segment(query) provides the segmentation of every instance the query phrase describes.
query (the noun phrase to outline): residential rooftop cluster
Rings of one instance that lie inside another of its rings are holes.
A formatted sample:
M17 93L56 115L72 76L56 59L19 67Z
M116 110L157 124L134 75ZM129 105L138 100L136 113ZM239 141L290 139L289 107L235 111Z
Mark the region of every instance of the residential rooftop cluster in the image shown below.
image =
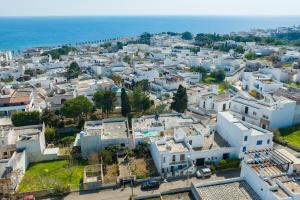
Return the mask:
M241 171L240 177L219 182L192 184L191 190L196 199L300 199L300 160L292 152L300 150L299 142L300 138L296 130L289 133L281 134L284 130L295 130L300 122L300 48L289 43L279 45L246 40L251 36L266 38L299 30L280 28L275 30L254 30L250 32L232 33L226 37L220 36L208 43L199 35L186 38L182 34L176 33L144 34L139 37L120 38L115 40L73 47L65 46L54 48L33 48L16 55L9 52L0 52L0 194L11 195L17 193L24 181L31 164L61 160L66 160L66 154L72 158L79 158L90 162L82 173L84 188L98 187L110 180L105 175L110 167L115 166L120 172L116 174L115 183L132 177L133 167L126 166L126 159L134 154L145 153L142 157L152 160L157 175L163 179L193 175L204 166L220 168L220 163L239 160ZM104 159L108 152L115 152L112 156ZM141 150L144 144L147 148L147 153ZM277 143L285 145L285 149L280 148ZM237 40L237 35L245 40Z

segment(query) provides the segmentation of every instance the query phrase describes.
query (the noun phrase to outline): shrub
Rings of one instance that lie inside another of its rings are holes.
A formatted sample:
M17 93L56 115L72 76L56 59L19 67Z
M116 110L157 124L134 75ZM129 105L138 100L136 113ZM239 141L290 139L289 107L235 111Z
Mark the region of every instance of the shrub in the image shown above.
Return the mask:
M54 141L56 137L56 130L54 128L46 127L45 134L45 136L47 143L50 143Z
M14 112L11 117L11 118L13 125L17 127L22 126L32 125L36 125L41 123L41 119L40 114L38 111L33 111L31 112Z
M233 159L229 160L220 160L218 164L217 169L220 170L230 169L239 168L240 164L240 160L238 159Z

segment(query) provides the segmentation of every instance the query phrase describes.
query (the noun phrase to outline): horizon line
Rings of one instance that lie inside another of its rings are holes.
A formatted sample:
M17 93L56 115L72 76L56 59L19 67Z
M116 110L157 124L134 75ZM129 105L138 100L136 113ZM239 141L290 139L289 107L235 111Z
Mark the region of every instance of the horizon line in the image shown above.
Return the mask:
M0 18L18 18L33 17L31 18L38 17L300 17L300 14L294 15L252 15L240 14L242 15L236 14L207 14L203 15L199 14L188 14L184 15L178 14L162 15L150 14L140 14L142 15L136 14L132 15L122 14L108 14L106 15L5 15L1 16L0 14Z

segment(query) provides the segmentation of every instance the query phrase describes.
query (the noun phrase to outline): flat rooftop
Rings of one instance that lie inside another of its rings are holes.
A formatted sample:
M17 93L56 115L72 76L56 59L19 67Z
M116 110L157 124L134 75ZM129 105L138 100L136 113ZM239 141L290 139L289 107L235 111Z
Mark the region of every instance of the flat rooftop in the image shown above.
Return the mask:
M112 139L123 138L127 138L127 126L125 121L121 122L114 122L104 123L103 126L103 130L104 130L102 134L102 138L105 139Z
M156 115L145 116L138 118L133 119L133 123L132 121L133 127L133 131L147 130L152 128L155 127L164 127L164 129L168 129L175 126L181 126L191 124L193 123L193 119L188 117L183 117L182 115L178 114L165 114L167 115L154 116Z
M198 151L209 150L221 148L230 147L230 146L227 141L222 138L218 133L215 133L215 134L207 136L204 137L204 142L202 147L194 148L193 149L194 151Z
M240 120L233 115L230 111L225 111L227 112L219 112L218 115L220 115L224 117L227 120L232 123L242 131L246 131L249 130L251 135L260 135L269 134L273 134L273 133L267 130L266 130L254 125L241 120Z
M175 142L175 140L174 139L170 139L165 142L166 143L161 144L158 142L157 144L156 142L158 150L162 152L181 153L179 152L188 152L189 150L186 145L182 142Z
M208 186L199 187L196 189L199 195L202 200L251 200L261 200L261 199L250 186L246 181L239 181L235 182L227 183L223 184L219 184Z
M87 134L87 135L92 136L101 135L102 139L110 139L127 138L128 136L127 131L128 133L127 121L124 119L105 119L107 120L97 121L87 121L85 124L84 132L88 133Z

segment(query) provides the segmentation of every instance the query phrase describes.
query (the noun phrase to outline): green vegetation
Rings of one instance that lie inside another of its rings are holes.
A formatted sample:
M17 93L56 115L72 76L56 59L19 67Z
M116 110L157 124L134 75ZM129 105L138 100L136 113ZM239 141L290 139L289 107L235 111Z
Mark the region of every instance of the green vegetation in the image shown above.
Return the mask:
M132 61L131 63L131 59L129 55L125 55L123 59L124 62L130 65L131 65Z
M254 90L250 90L249 93L252 97L256 98L257 96L257 91L253 89Z
M110 75L108 78L114 81L115 84L120 85L122 84L122 77L118 75Z
M42 70L38 69L26 69L24 72L25 75L34 76L39 75L43 73Z
M141 112L145 111L150 108L153 103L151 102L149 96L140 88L142 87L136 86L138 87L134 87L134 89L132 93L130 95L130 103L133 110L137 112Z
M183 33L182 33L181 37L183 38L181 39L188 40L192 40L193 39L193 35L189 32L185 32Z
M68 66L66 75L67 79L71 79L78 78L79 74L80 76L81 71L79 66L77 62L73 62L69 65L71 66Z
M217 170L233 169L238 168L239 168L240 164L240 159L231 159L229 160L220 160L217 166Z
M275 140L277 136L278 137L282 140L288 145L294 146L300 149L300 125L297 125L292 127L279 129L279 130L275 132Z
M40 114L38 111L34 111L30 112L16 112L12 113L11 119L14 126L18 126L16 127L23 126L32 125L36 125L41 123L41 119Z
M46 123L44 124L51 127L59 127L60 123L60 120L58 116L53 112L47 108L43 110L41 117L42 122Z
M56 132L55 128L47 127L46 126L45 134L45 138L48 144L49 143L50 143L54 141L56 137Z
M193 54L198 54L196 53L200 52L200 47L192 47L191 49L190 47L190 52L195 53Z
M171 109L175 110L175 111L180 113L184 113L184 112L187 108L188 99L187 95L186 88L181 85L180 85L177 90L173 97L173 102L171 104Z
M222 83L225 79L226 75L224 71L222 70L217 70L219 71L214 71L209 74L204 74L203 78L202 79L203 82L206 83L210 84L212 83L216 84L214 83Z
M149 92L150 88L150 84L148 80L146 79L139 81L135 83L135 87L139 87L145 92Z
M9 83L14 81L14 78L12 77L7 78L5 79L1 78L1 82L5 83Z
M94 94L93 99L97 108L102 109L102 112L106 114L107 119L111 111L113 111L115 107L114 104L114 103L116 100L116 93L113 92L109 90L105 90L103 91L98 91Z
M30 164L19 186L18 191L21 192L30 192L43 190L48 189L57 189L64 188L69 186L74 189L79 189L81 182L82 184L84 166L88 163L84 160L79 159L77 160L62 160L43 162Z
M138 41L138 43L143 44L145 44L150 45L151 35L151 34L146 32L144 33L140 36L140 37Z
M225 43L217 46L214 46L213 48L220 51L228 52L232 49L236 52L242 54L245 52L244 48L242 46L234 44L228 44L226 41Z
M300 88L300 84L298 83L293 83L292 82L288 83L288 84L294 87Z
M122 87L121 94L121 110L122 116L126 117L131 111L130 103L129 98L125 89L123 88Z
M42 56L46 56L46 55L50 54L53 59L59 59L60 57L60 56L64 55L68 55L69 53L69 52L77 50L73 47L65 46L61 46L63 47L55 49L48 51L44 52L42 55Z
M88 114L88 113L92 112L93 105L92 104L87 98L83 96L79 96L79 97L65 101L63 105L60 110L61 114L64 116L74 118L78 118L78 120L84 115L86 119Z
M244 57L248 60L254 60L258 58L260 56L258 56L254 53L252 52L248 52L250 53L246 53Z

